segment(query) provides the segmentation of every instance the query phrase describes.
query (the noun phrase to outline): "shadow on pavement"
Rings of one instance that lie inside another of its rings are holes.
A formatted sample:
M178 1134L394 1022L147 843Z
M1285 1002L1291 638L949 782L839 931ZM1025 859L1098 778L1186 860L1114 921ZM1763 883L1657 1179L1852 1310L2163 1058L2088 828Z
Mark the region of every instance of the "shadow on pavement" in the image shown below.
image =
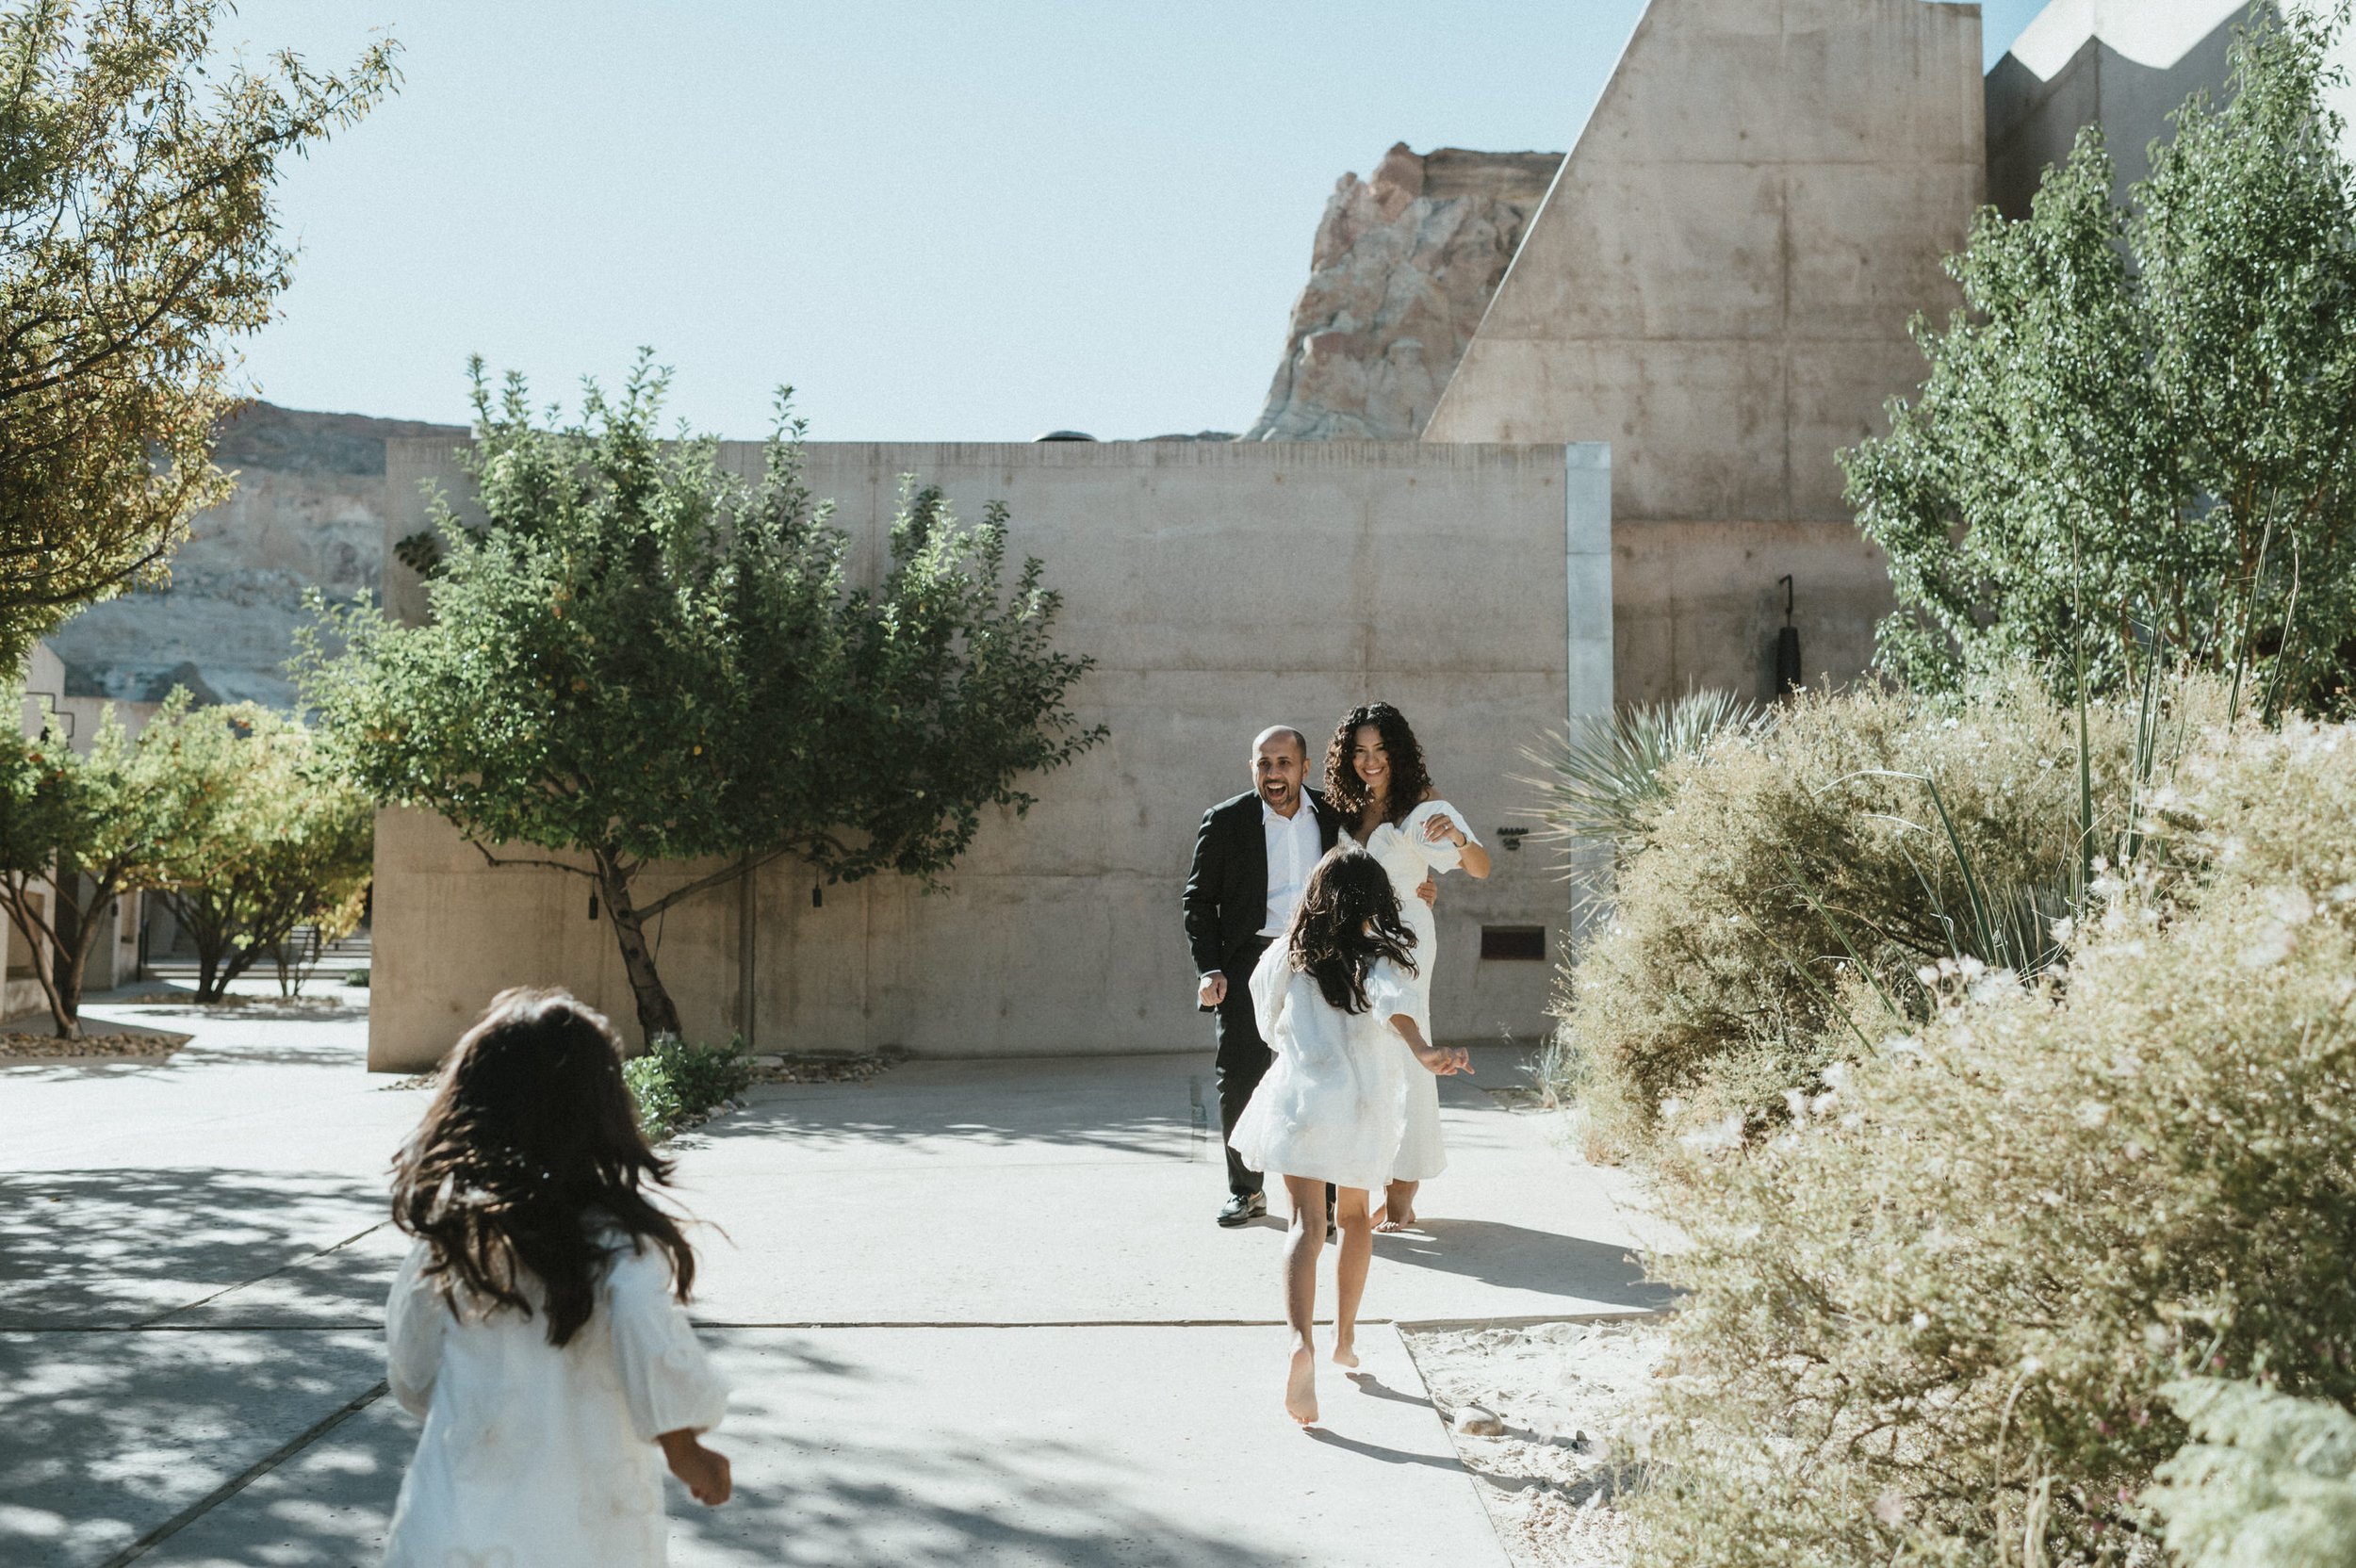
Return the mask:
M68 1332L0 1333L0 1560L15 1568L76 1568L103 1562L371 1387L382 1375L381 1342L370 1332ZM341 1538L322 1543L320 1560L355 1561Z
M1511 1224L1479 1219L1433 1218L1421 1221L1416 1231L1375 1234L1376 1256L1396 1262L1480 1280L1502 1287L1581 1298L1633 1309L1662 1310L1675 1300L1671 1287L1645 1280L1644 1268L1626 1245L1593 1241Z
M1272 1568L1290 1560L1218 1534L1216 1520L1176 1517L1141 1494L1145 1479L1079 1444L1022 1436L985 1444L967 1436L915 1436L902 1425L813 1432L805 1402L814 1394L892 1399L869 1370L794 1344L763 1343L761 1360L778 1357L757 1381L741 1376L728 1422L711 1440L732 1459L737 1495L721 1510L704 1510L665 1481L675 1568L733 1568L782 1563L826 1568L963 1568L1014 1563L1098 1568ZM375 1561L419 1426L383 1397L140 1560L141 1568L190 1568L258 1563L316 1568Z
M111 1008L135 1015L139 1020L172 1019L220 1021L240 1020L332 1023L363 1021L368 1016L365 1002L335 997L307 995L294 998L259 998L233 995L218 1003L200 1004L190 998L151 1002L132 1001L109 1004Z
M1203 1102L1205 1138L1217 1142L1217 1111L1209 1063L1189 1058L1099 1058L1066 1061L905 1063L869 1085L820 1085L753 1090L748 1108L707 1124L700 1132L715 1143L732 1139L793 1137L806 1148L822 1150L829 1141L866 1148L935 1142L1001 1146L1037 1144L1094 1149L1162 1158L1188 1158L1196 1125L1193 1100Z
M0 1329L123 1328L158 1319L222 1291L270 1276L276 1292L290 1288L348 1318L352 1302L379 1303L388 1274L382 1261L352 1250L314 1255L387 1218L384 1186L319 1173L132 1168L12 1173L0 1178Z
M728 1424L714 1439L733 1459L739 1494L724 1510L703 1511L668 1482L674 1564L688 1568L781 1563L828 1568L971 1568L984 1564L1053 1564L1082 1568L1268 1568L1294 1560L1219 1531L1220 1518L1165 1507L1152 1494L1153 1479L1088 1444L1015 1429L987 1441L969 1431L942 1434L907 1417L842 1430L812 1429L808 1383L773 1375L740 1379ZM896 1391L871 1385L861 1398L891 1401ZM762 1357L791 1348L761 1335Z

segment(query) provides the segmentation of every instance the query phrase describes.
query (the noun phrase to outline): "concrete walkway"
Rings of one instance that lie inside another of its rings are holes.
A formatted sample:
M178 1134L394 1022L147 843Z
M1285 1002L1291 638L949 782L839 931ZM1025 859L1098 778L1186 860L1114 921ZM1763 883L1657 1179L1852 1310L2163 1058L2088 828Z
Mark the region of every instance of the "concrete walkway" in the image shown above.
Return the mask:
M1208 1056L904 1065L868 1086L776 1086L679 1143L685 1201L709 1224L696 1313L738 1392L719 1443L736 1461L739 1501L713 1512L673 1495L675 1563L1132 1564L1152 1568L1502 1562L1501 1549L1396 1331L1370 1329L1361 1375L1324 1380L1325 1429L1304 1436L1279 1411L1278 1225L1223 1233L1209 1222L1222 1194L1215 1130L1199 1131L1194 1102L1208 1099ZM382 1220L384 1164L423 1106L421 1093L364 1073L365 993L331 991L323 1002L199 1010L182 1004L94 1003L92 1015L193 1032L196 1041L166 1063L0 1066L0 1561L18 1568L140 1564L360 1564L373 1561L416 1426L381 1396L380 1299L402 1242ZM1388 1322L1561 1317L1658 1306L1625 1255L1634 1234L1605 1177L1559 1148L1555 1118L1506 1109L1482 1088L1516 1080L1508 1053L1481 1053L1478 1079L1443 1086L1452 1169L1426 1190L1424 1233L1381 1240L1366 1312Z

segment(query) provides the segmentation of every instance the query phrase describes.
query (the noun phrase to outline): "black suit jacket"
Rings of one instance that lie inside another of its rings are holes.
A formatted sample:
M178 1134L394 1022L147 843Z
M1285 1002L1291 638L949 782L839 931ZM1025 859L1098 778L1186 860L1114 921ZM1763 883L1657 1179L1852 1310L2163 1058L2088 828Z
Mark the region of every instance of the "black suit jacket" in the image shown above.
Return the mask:
M1262 801L1257 792L1249 792L1213 807L1203 819L1184 895L1185 926L1198 974L1219 970L1228 975L1232 993L1248 982L1248 965L1238 965L1238 956L1256 936L1265 919L1268 892L1268 868ZM1321 850L1332 850L1340 829L1340 818L1321 792L1303 788L1304 798L1315 814Z

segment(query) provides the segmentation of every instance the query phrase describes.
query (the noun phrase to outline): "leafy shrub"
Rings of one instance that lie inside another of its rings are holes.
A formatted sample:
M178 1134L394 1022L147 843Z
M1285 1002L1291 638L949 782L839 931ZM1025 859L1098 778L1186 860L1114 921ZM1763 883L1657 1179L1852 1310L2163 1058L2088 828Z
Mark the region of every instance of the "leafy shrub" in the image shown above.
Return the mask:
M2356 1396L2356 730L2292 723L2280 733L2209 732L2152 805L2173 838L2129 875L2097 883L2098 913L2071 938L2066 985L1983 972L1934 978L1937 1013L1917 1028L1882 1014L1876 1049L1830 1072L1826 1094L1803 1101L1792 1125L1744 1149L1723 1124L1669 1142L1659 1168L1691 1249L1656 1260L1661 1276L1683 1290L1648 1492L1633 1506L1648 1562L1728 1568L1767 1563L2129 1562L2135 1498L2187 1435L2165 1391L2185 1370L2269 1380L2290 1393L2346 1403Z
M2079 716L2025 678L1986 685L1958 702L1876 692L1800 694L1772 727L1725 727L1697 754L1667 764L1664 793L1644 810L1641 849L1619 867L1610 918L1581 951L1556 1004L1563 1024L1557 1089L1579 1093L1600 1148L1624 1154L1649 1143L1664 1099L1693 1100L1718 1115L1768 1104L1862 1042L1837 1023L1861 999L1876 1009L1927 1017L1931 1000L1915 971L1940 958L2020 967L2018 947L2042 952L2083 858ZM2088 777L2102 846L2116 854L2130 819L2139 744L2153 733L2141 709L2103 703L2087 710ZM2198 707L2215 694L2201 686L2174 689L2175 705Z
M2182 1380L2162 1390L2195 1433L2195 1441L2159 1469L2159 1483L2144 1500L2167 1519L2166 1544L2188 1568L2239 1568L2246 1563L2274 1568L2339 1568L2356 1560L2356 1417L2331 1403L2296 1398L2261 1384L2205 1379Z
M624 1078L632 1095L643 1129L650 1140L659 1140L702 1118L706 1113L743 1091L752 1081L753 1069L737 1039L721 1046L692 1045L672 1035L657 1035L645 1052L624 1063Z

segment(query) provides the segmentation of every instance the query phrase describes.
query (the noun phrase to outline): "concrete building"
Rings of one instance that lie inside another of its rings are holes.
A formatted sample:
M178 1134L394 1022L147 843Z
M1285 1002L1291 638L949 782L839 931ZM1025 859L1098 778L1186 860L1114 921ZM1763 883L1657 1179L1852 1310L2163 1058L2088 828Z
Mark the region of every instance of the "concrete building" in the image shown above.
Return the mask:
M1203 1045L1176 900L1199 813L1244 786L1248 737L1273 721L1322 734L1350 704L1387 696L1417 723L1440 785L1493 841L1526 806L1523 750L1571 713L1710 683L1767 695L1785 574L1794 577L1808 669L1844 679L1863 668L1887 583L1842 507L1834 449L1874 430L1884 400L1920 379L1906 321L1951 300L1939 259L1962 240L1984 180L1977 9L1906 0L1653 0L1603 98L1558 168L1417 443L1337 440L812 448L810 483L835 498L872 570L904 472L944 486L966 515L1004 499L1021 549L1044 556L1070 606L1061 642L1099 662L1075 697L1082 719L1110 726L1110 744L1044 781L1030 817L991 823L941 898L885 879L829 891L820 906L797 867L773 865L747 892L692 901L671 912L661 961L693 1036L745 1031L766 1048L1004 1054L1161 1050ZM371 1064L396 1070L430 1062L499 985L565 982L624 1019L631 1013L609 931L589 919L586 886L554 872L490 868L443 823L392 812L380 823ZM1482 955L1484 929L1561 932L1571 902L1559 863L1530 852L1499 854L1493 881L1443 888L1434 1032L1456 1042L1543 1029L1551 966ZM1509 188L1473 201L1396 153L1373 187L1341 193L1354 244L1319 243L1329 262L1395 226L1399 244L1369 247L1386 298L1420 253L1467 267L1513 224ZM422 478L466 492L447 440L389 442L387 487L399 505ZM1408 379L1331 377L1373 414L1415 403ZM1277 388L1292 429L1349 428L1310 406L1317 378L1297 373ZM1464 313L1447 301L1367 323L1432 335ZM387 560L387 603L421 611L404 569ZM1322 317L1309 309L1287 353L1315 358ZM422 511L387 517L387 542L422 524ZM1344 295L1322 267L1309 292ZM1551 155L1502 165L1519 179ZM1399 357L1369 337L1368 364ZM1486 295L1495 274L1457 282Z
M1987 77L1988 155L1990 202L2010 218L2025 218L2046 169L2066 159L2082 127L2100 126L2115 164L2114 198L2124 204L2131 186L2150 173L2151 145L2172 136L2171 115L2196 91L2220 100L2227 86L2232 36L2253 15L2249 0L2053 0L2022 32ZM2345 122L2356 115L2356 83L2344 78L2327 98ZM2356 77L2356 40L2342 34L2332 63ZM2288 9L2312 13L2323 8L2321 0L2293 0ZM2343 134L2342 152L2356 151L2356 139Z
M1942 268L1987 195L2015 209L2084 123L2137 155L2192 88L2220 85L2233 7L2217 0L2057 0L1984 81L1977 7L1911 0L1651 0L1614 74L1531 211L1526 185L1553 156L1392 153L1371 181L1338 190L1257 440L999 446L817 446L810 471L875 565L903 472L943 485L965 514L1006 500L1019 548L1044 556L1070 606L1062 643L1099 661L1076 696L1082 719L1111 726L1111 744L1045 780L1028 819L992 821L941 898L883 879L814 898L793 865L671 912L661 958L691 1035L745 1033L762 1048L995 1054L1145 1051L1203 1045L1175 900L1201 808L1244 787L1243 743L1270 721L1319 731L1351 702L1386 695L1416 719L1445 789L1488 838L1515 820L1522 749L1568 713L1711 685L1766 696L1788 601L1808 675L1844 681L1863 670L1890 595L1881 561L1855 531L1835 454L1873 432L1923 374L1907 325L1955 302ZM434 1059L491 989L527 980L567 983L624 1020L631 1011L609 932L591 918L583 884L543 870L488 869L445 823L392 812L380 823L372 1066L407 1070ZM1482 956L1484 931L1561 929L1569 902L1558 867L1534 853L1501 853L1495 881L1443 890L1436 1033L1457 1042L1542 1028L1549 965ZM387 444L385 543L420 526L416 480L466 489L446 437ZM1417 442L1317 438L1366 429L1404 435L1438 387ZM387 603L417 614L416 583L387 565Z
M1248 745L1264 725L1290 722L1322 743L1349 707L1378 696L1398 703L1416 726L1438 783L1497 853L1491 880L1448 877L1440 898L1434 1033L1459 1042L1540 1030L1570 895L1552 856L1510 848L1497 829L1520 825L1524 745L1610 701L1610 471L1603 449L1552 444L1056 443L1011 445L812 445L807 479L855 540L852 571L871 578L884 560L902 474L941 485L963 517L1004 500L1015 551L1041 556L1067 602L1057 645L1097 661L1072 699L1081 722L1107 724L1109 742L1032 786L1040 801L1025 819L994 813L941 895L887 877L814 891L806 869L781 860L744 884L681 903L660 932L660 963L692 1037L745 1034L762 1049L990 1055L1119 1053L1205 1047L1178 897L1202 811L1250 786ZM379 817L369 1064L407 1071L433 1062L496 988L528 982L569 985L629 1027L634 1015L610 928L591 916L587 884L551 870L490 867L439 818L397 810ZM461 495L464 478L445 442L392 441L387 451L398 495L428 478ZM1530 956L1483 958L1484 932L1542 933ZM415 580L388 564L390 602L416 613ZM749 473L761 449L731 443L725 460ZM700 872L683 865L650 883L654 894Z
M1957 298L1939 263L1964 242L1984 182L1979 9L1914 0L1653 0L1555 180L1423 433L1426 442L1605 440L1614 450L1615 694L1621 701L1660 700L1699 686L1770 696L1788 576L1807 676L1848 679L1869 663L1873 625L1892 605L1879 555L1857 535L1834 454L1882 427L1885 401L1920 383L1922 363L1906 328L1917 312L1943 315Z
M105 705L93 699L65 697L66 665L47 643L34 645L23 672L20 733L29 740L48 731L59 734L79 752L89 752ZM118 899L110 911L110 935L94 947L85 967L85 991L101 990L137 979L140 972L142 922L149 911L145 894L134 891ZM10 919L0 915L0 1020L45 1012L46 1003L34 967L39 948ZM155 705L118 705L118 720L135 736ZM33 889L33 897L45 907L54 898L54 889L43 886Z

